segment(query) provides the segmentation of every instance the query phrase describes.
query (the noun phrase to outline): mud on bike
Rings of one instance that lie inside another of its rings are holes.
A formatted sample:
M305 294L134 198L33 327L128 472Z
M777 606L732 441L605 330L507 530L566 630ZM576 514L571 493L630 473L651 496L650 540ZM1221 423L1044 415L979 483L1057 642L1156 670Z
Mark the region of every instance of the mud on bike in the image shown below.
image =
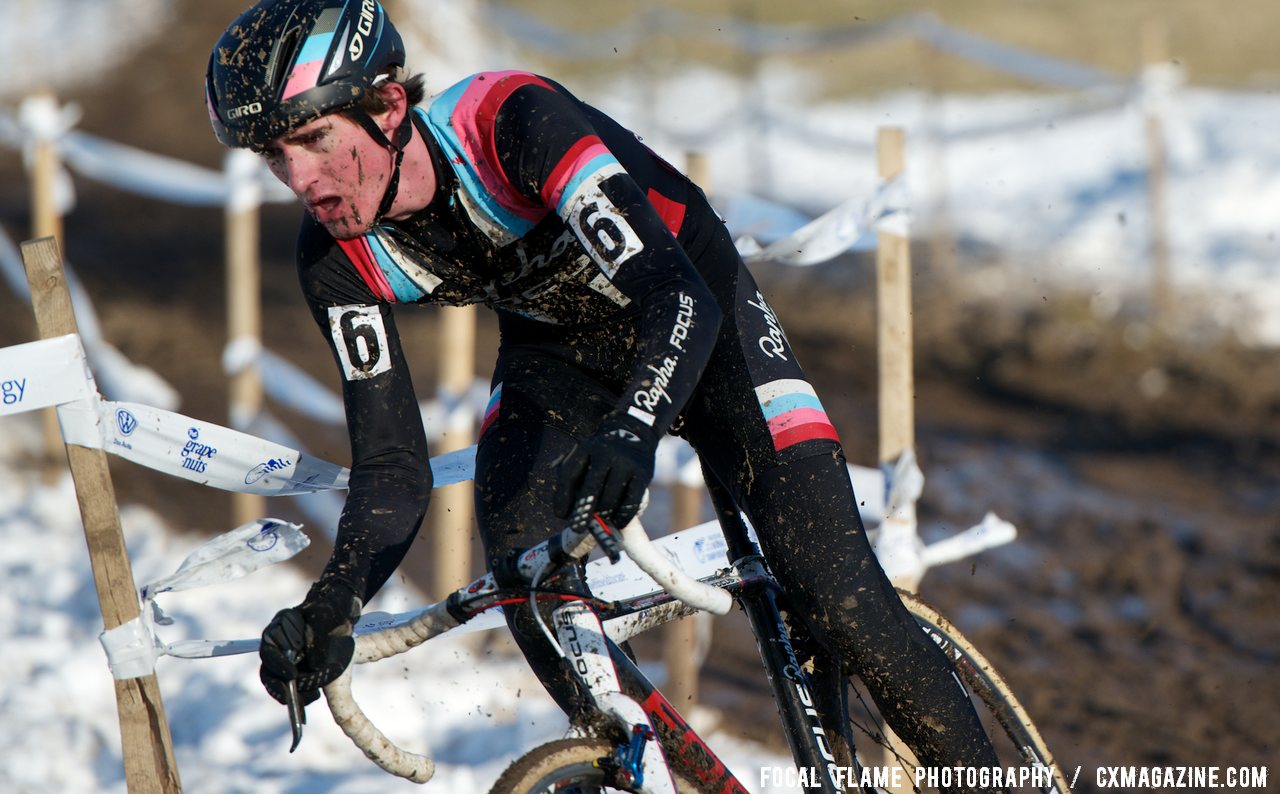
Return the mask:
M710 526L698 541L722 544L727 565L696 580L689 576L649 540L637 519L618 532L585 509L577 510L567 529L504 562L510 568L503 580L526 583L522 592L499 588L492 572L393 625L370 631L358 627L354 663L323 691L335 721L365 754L387 772L423 783L435 773L432 760L394 746L369 720L351 697L351 668L409 650L497 605L526 600L550 607L540 624L550 646L558 651L588 698L584 714L576 715L570 736L537 746L513 762L492 787L490 794L621 791L654 794L705 792L732 793L749 791L641 671L624 643L635 635L700 610L724 615L737 603L750 622L796 769L813 771L808 781L821 792L881 791L864 771L864 757L881 764L896 745L885 736L871 703L842 661L827 654L789 614L786 595L769 571L747 523L722 489L711 487L722 533ZM1068 786L1033 722L995 669L947 620L915 596L904 592L901 597L918 624L951 658L960 685L975 699L1000 758L1002 779L1014 790L1068 792ZM613 601L602 601L581 590L562 590L559 575L587 557L598 545L612 563L627 555L660 589ZM290 709L296 743L301 734L302 711L294 703ZM908 784L914 779L911 758L889 757L905 768Z

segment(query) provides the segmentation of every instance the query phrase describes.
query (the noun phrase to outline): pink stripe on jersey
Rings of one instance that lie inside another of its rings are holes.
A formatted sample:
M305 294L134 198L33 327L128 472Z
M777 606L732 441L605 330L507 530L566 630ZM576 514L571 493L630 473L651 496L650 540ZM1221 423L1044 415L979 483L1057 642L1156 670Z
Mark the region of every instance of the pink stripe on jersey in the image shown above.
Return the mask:
M391 302L396 302L396 296L385 275L377 264L370 246L365 237L335 241L353 264L364 282L378 298Z
M781 414L768 420L768 424L771 434L775 436L787 429L800 425L809 424L830 424L827 416L824 412L810 408L799 408Z
M537 205L519 193L511 184L497 159L494 130L496 116L503 102L516 90L525 85L534 84L550 89L549 85L531 73L513 70L480 74L470 81L455 105L449 122L463 147L485 189L496 199L503 208L525 221L536 223L546 215L546 208Z

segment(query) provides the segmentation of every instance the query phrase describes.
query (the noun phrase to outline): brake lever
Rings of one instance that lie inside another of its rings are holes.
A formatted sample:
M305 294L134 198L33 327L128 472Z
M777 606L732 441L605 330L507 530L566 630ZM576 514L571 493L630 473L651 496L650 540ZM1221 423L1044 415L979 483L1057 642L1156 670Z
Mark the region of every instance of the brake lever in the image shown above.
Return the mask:
M619 562L621 558L621 546L614 529L607 524L599 515L592 510L594 499L590 497L583 497L578 502L570 521L571 528L580 532L584 527L588 529L612 564Z
M292 732L292 742L289 752L293 753L300 744L303 734L303 727L306 723L305 707L302 703L299 695L296 678L292 678L287 681L285 698L288 716ZM286 659L296 665L297 659L297 651L290 650L285 652Z

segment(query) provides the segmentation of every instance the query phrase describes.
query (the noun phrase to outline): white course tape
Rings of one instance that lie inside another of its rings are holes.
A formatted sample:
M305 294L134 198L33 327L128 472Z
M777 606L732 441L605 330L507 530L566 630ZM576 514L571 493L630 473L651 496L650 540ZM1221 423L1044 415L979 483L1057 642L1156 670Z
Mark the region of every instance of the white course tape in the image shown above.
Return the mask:
M102 444L106 451L152 469L224 490L276 496L309 493L332 488L345 488L348 472L342 467L236 430L137 403L102 401L98 406L103 437Z
M301 530L300 525L275 519L265 518L252 521L207 541L190 554L173 574L146 585L142 591L143 601L149 601L163 593L192 589L239 578L272 564L290 559L309 545L310 540Z
M85 354L91 365L101 392L112 398L143 402L147 404L169 409L176 409L179 403L178 392L151 369L134 364L102 338L99 321L87 293L76 277L70 263L64 263L67 284ZM18 250L7 233L0 227L0 274L15 293L25 301L30 301L24 266Z
M274 402L292 409L322 423L339 426L345 425L346 417L343 399L327 386L287 360L267 349L263 348L256 352L256 362L260 369L264 391Z
M97 405L103 450L154 470L224 490L273 496L297 495L346 488L349 474L346 468L253 435L169 411L135 403L100 401ZM475 445L431 459L435 488L474 478Z
M61 435L65 444L74 445L92 449L100 449L102 445L102 435L99 416L94 397L58 406L56 410Z
M0 417L57 405L64 441L84 447L99 448L148 468L225 490L276 496L304 494L347 487L348 469L252 435L141 403L100 400L78 335L69 335L0 349ZM473 478L475 446L432 459L432 468L436 486L453 484Z
M831 210L792 233L787 237L764 248L756 257L793 265L812 265L827 261L852 248L868 230L865 214L866 203L860 199L851 199Z
M229 187L229 192L226 208L229 213L240 213L257 209L263 202L264 193L262 180L263 162L257 155L246 149L232 148L224 159L224 171Z
M103 634L101 639L108 656L109 664L116 678L131 678L154 671L154 659L163 654L183 658L201 658L256 651L258 640L219 641L213 640L187 640L168 644L159 639L154 626L173 624L154 599L164 593L191 589L232 581L269 565L288 560L311 543L298 524L267 518L249 522L204 543L186 558L175 572L142 588L142 615L133 621Z
M92 378L88 373L84 361L84 353L78 336L73 334L0 349L0 416L20 413L91 398L96 392Z
M764 260L797 266L808 266L825 262L849 250L873 247L872 232L890 233L903 237L908 237L909 206L904 177L900 174L892 179L881 183L872 197L850 199L764 248L747 240L739 240L739 251L750 260Z
M99 638L107 655L109 667L114 678L121 680L136 678L151 674L155 671L155 661L161 653L156 644L154 635L142 616L138 617L111 630L104 631Z
M222 366L225 373L231 376L237 375L250 366L257 364L262 348L260 340L255 337L243 335L230 340L224 348L222 356Z
M51 94L40 93L25 98L19 107L18 122L25 134L23 149L24 156L30 168L36 145L43 144L58 146L82 115L77 105L60 106ZM75 203L75 191L73 182L66 168L59 161L53 176L53 203L58 216L65 216L73 210Z

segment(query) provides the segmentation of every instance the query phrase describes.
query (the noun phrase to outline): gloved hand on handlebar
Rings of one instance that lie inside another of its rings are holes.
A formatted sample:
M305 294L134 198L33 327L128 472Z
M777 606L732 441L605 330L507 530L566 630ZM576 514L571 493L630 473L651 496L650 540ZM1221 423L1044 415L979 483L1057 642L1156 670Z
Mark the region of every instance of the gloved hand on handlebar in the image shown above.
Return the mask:
M301 605L279 611L263 632L260 647L260 678L268 693L280 703L286 704L289 681L295 680L301 705L307 705L319 697L321 688L340 676L351 662L355 647L353 625L360 615L362 604L350 587L343 583L322 581L313 586Z
M638 513L645 492L653 476L655 455L659 437L650 426L628 415L608 415L593 436L577 444L559 465L555 510L560 517L568 520L580 500L591 499L593 511L617 528L623 528Z

